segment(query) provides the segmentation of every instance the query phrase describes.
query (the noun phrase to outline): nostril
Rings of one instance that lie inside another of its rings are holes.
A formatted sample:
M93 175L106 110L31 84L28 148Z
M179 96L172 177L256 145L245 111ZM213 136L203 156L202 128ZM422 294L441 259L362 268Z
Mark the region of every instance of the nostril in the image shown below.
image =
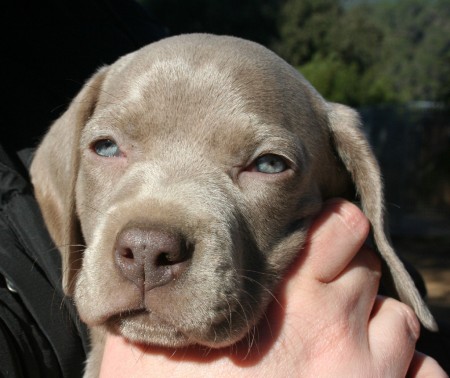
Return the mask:
M120 256L121 257L126 259L133 260L134 258L134 254L131 248L122 248L124 249L120 249L118 252Z
M155 260L155 265L159 267L164 266L169 266L183 263L191 259L193 252L193 246L188 243L180 243L180 246L170 251L161 251L157 256Z
M177 263L170 254L171 253L166 253L164 252L157 256L155 263L156 266L165 266L172 265Z

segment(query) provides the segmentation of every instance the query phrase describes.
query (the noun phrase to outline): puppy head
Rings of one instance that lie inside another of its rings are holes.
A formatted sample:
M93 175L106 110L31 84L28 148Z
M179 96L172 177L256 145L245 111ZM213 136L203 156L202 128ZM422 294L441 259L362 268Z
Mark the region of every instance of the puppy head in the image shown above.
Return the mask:
M326 102L293 68L265 48L236 38L205 35L189 35L170 38L148 46L99 71L85 86L66 112L51 128L37 152L32 167L33 184L49 230L63 256L63 283L67 294L74 296L81 317L89 326L105 325L131 339L143 342L174 346L196 343L217 347L230 344L242 338L262 315L279 280L304 243L309 219L318 212L324 199L347 195L356 189L365 212L372 224L375 242L391 271L394 289L402 300L411 305L426 326L434 328L433 320L408 275L387 241L384 230L382 186L378 166L361 131L357 114L347 107Z

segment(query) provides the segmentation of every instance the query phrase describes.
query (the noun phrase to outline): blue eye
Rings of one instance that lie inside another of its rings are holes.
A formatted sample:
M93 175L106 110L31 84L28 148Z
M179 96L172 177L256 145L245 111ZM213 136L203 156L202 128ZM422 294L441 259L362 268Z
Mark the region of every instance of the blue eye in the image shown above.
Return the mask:
M121 156L122 152L120 150L118 146L113 140L108 139L104 139L102 140L98 140L98 141L94 143L93 148L97 155L104 157L117 157Z
M280 173L286 170L288 167L284 159L277 155L272 154L268 154L260 157L255 160L255 167L258 172L269 174L273 174Z

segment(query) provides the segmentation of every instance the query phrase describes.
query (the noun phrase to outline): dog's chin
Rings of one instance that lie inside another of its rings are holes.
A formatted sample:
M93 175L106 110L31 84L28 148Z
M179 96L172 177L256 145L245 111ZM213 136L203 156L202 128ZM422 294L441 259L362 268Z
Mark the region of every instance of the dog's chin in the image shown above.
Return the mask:
M206 331L202 331L195 329L185 330L181 330L170 324L163 321L151 313L146 311L139 311L124 315L122 314L112 317L106 321L105 326L111 332L122 336L132 342L141 344L172 348L180 348L195 345L199 345L215 349L227 347L234 344L242 339L247 333L249 329L244 329L240 332L234 331L230 334L228 321L219 322L216 326L209 327Z

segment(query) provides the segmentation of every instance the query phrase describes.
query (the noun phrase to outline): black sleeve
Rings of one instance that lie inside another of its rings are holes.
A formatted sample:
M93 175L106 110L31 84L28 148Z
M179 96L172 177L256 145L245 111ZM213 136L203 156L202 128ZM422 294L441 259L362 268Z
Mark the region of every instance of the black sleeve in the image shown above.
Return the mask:
M61 263L59 253L53 244L46 229L37 204L32 194L29 182L15 170L14 164L0 147L0 367L1 377L80 377L89 347L86 328L79 321L74 306L64 295L61 284Z
M61 377L62 373L55 355L49 342L39 328L36 323L23 304L19 295L10 291L4 277L0 277L0 376L5 377ZM81 366L76 369L81 377Z

